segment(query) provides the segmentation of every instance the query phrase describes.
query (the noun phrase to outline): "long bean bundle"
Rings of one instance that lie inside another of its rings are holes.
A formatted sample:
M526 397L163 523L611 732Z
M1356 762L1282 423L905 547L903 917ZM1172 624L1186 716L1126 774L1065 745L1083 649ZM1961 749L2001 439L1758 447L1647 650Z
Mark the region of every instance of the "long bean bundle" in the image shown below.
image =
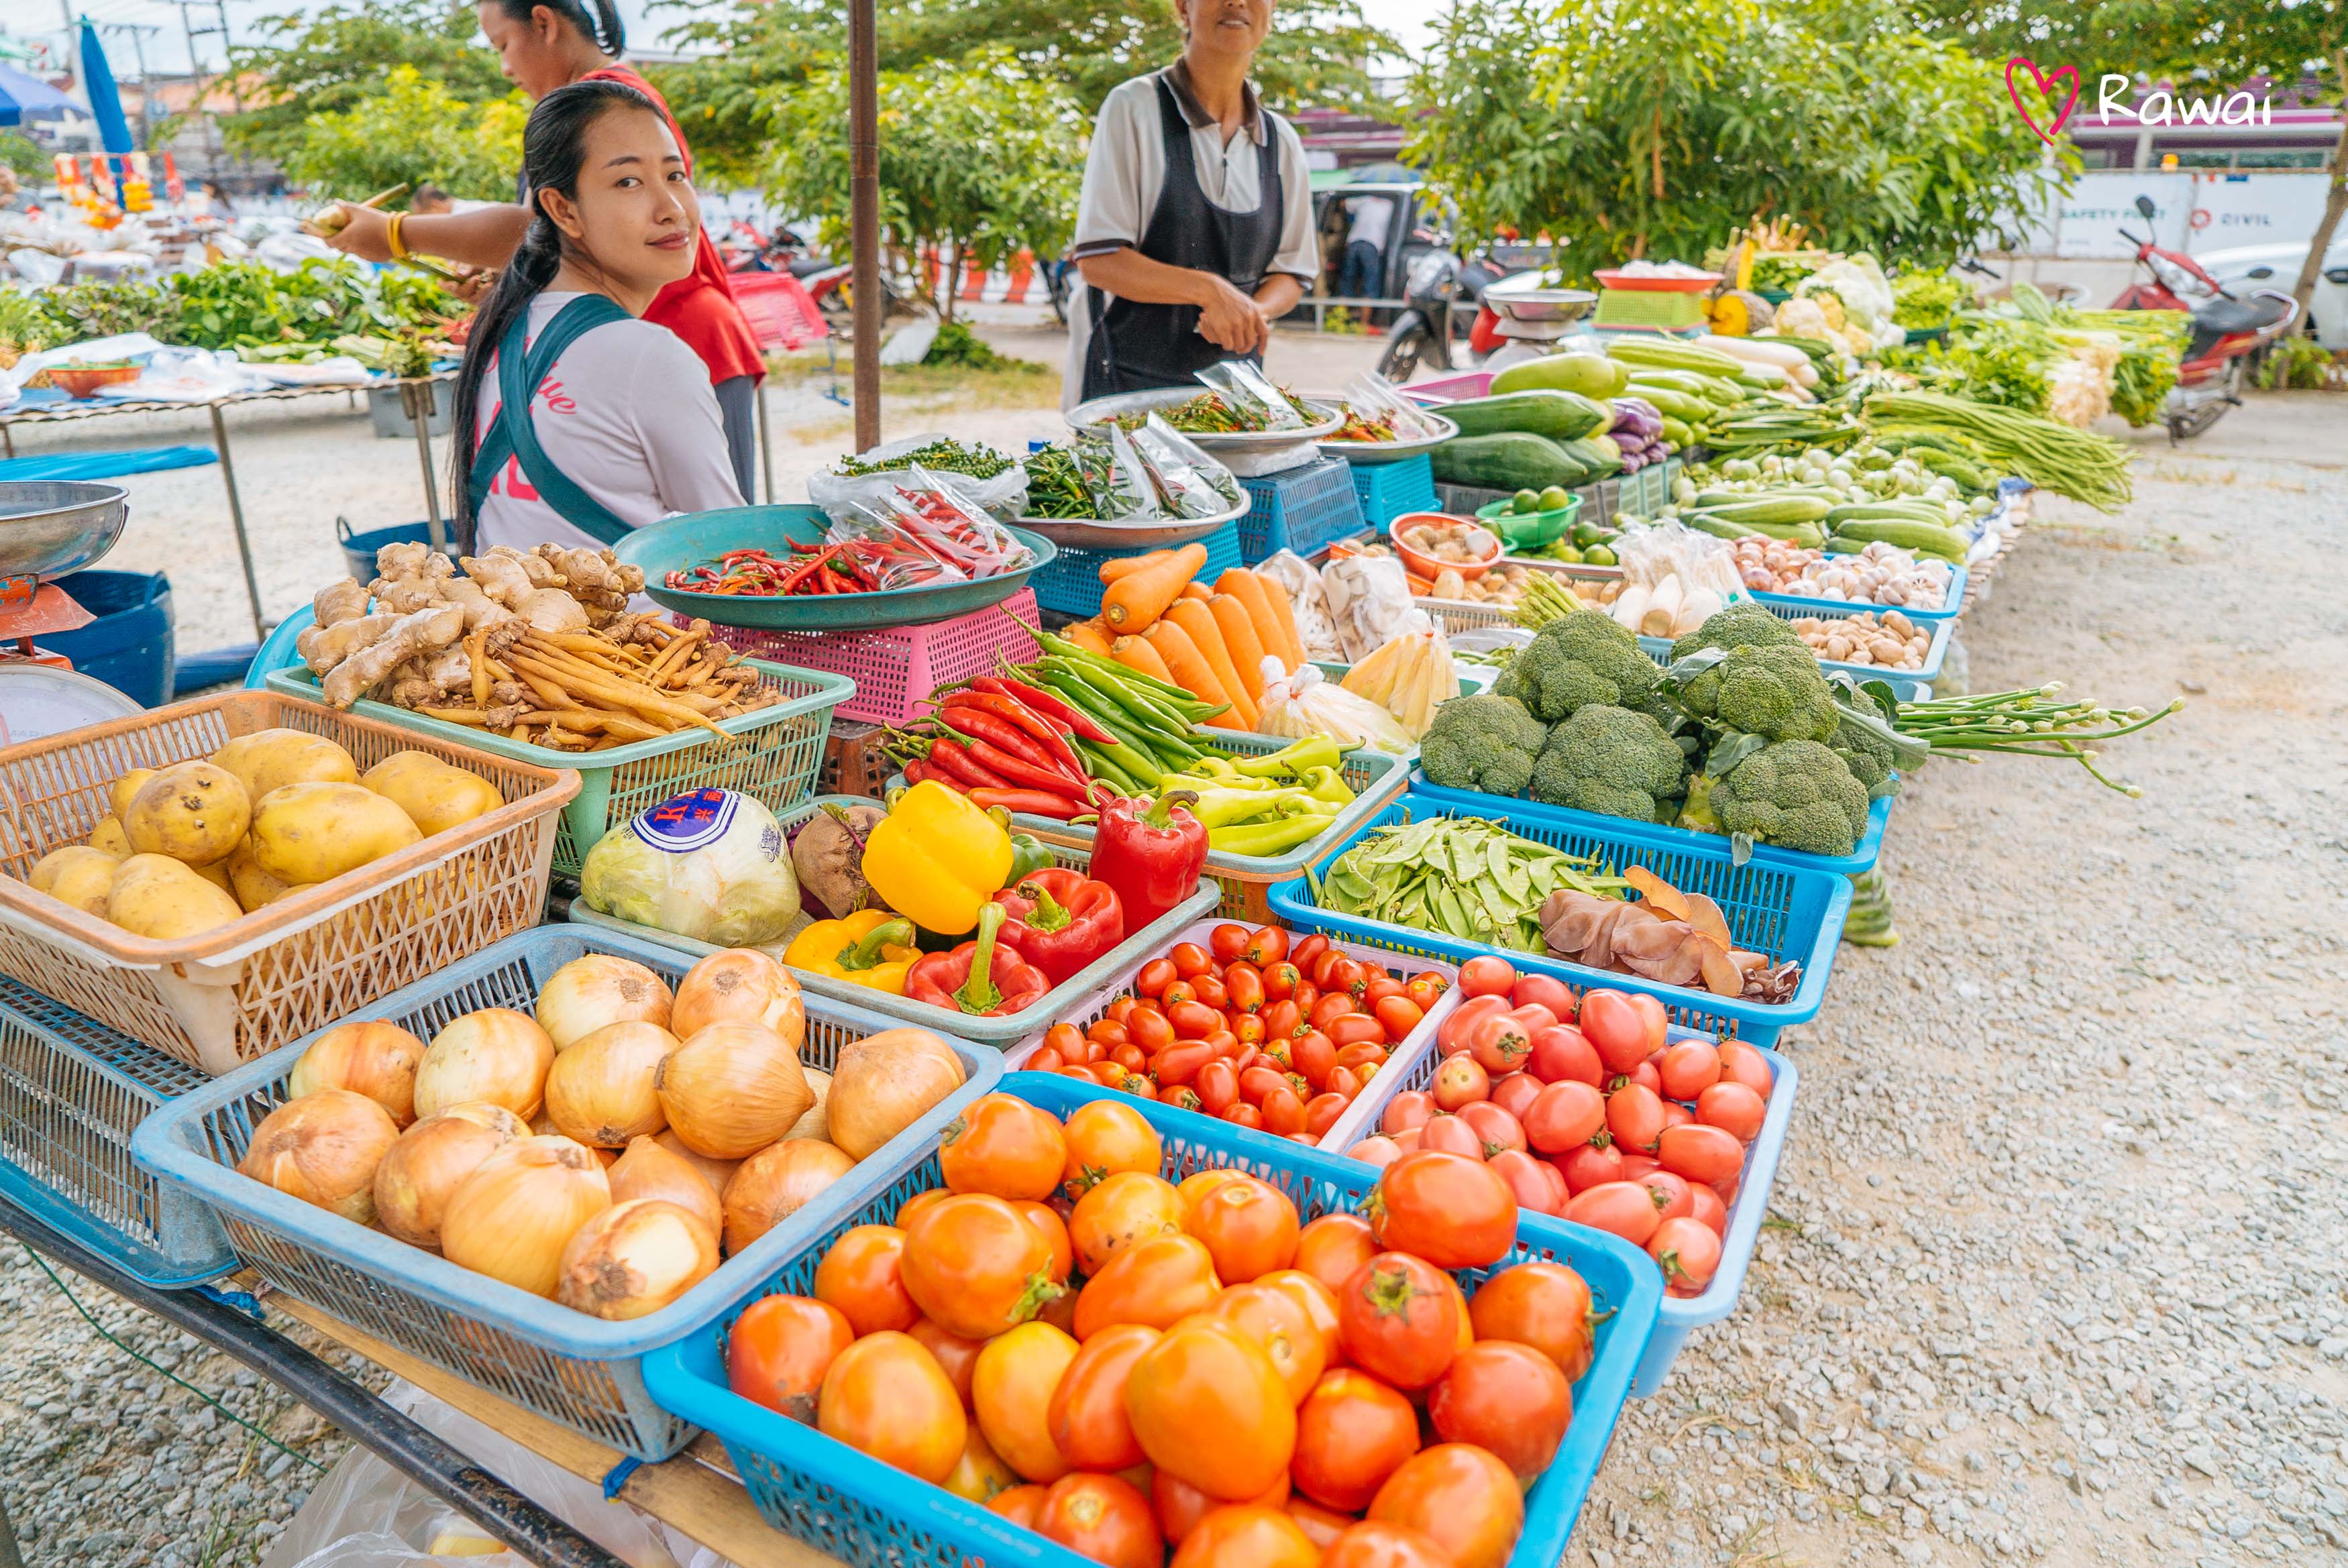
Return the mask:
M2037 486L2110 513L2133 497L2126 449L2107 438L2043 417L1929 392L1886 392L1869 396L1863 411L1868 421L1882 432L1953 431L1972 439L1993 460Z

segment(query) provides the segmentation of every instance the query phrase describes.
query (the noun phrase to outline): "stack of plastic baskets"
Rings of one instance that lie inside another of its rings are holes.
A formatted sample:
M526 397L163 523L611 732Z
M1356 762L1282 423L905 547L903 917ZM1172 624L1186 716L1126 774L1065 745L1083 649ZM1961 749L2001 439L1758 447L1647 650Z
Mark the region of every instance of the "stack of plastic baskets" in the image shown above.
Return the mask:
M1029 582L1038 604L1046 610L1079 618L1094 617L1101 610L1106 588L1097 574L1104 562L1152 553L1150 546L1126 549L1063 547L1056 558L1036 569ZM1209 554L1196 579L1210 584L1224 571L1243 564L1240 524L1235 520L1201 539Z
M1437 509L1438 503L1429 454L1422 453L1394 463L1349 463L1352 481L1365 525L1374 531L1383 529L1395 518L1410 512Z
M1324 457L1306 466L1260 477L1242 477L1240 482L1252 498L1251 508L1237 523L1243 560L1251 566L1284 549L1309 559L1337 540L1365 532L1369 527L1351 477L1352 466L1340 459Z
M803 668L826 671L851 680L854 690L833 710L839 718L895 726L919 715L933 692L996 670L1000 661L1024 662L1035 656L1035 645L1028 628L1036 625L1038 602L1031 588L1024 588L1004 601L932 624L856 631L766 630L727 627L722 636L735 649Z

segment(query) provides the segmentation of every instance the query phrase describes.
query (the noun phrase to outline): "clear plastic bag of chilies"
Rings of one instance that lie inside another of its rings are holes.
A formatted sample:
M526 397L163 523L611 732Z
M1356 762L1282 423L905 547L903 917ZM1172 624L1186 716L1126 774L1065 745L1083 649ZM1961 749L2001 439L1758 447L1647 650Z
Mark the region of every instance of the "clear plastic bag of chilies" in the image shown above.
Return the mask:
M1227 359L1197 372L1197 378L1224 398L1235 411L1248 416L1253 428L1273 431L1303 428L1309 422L1304 414L1250 361Z
M1148 467L1165 507L1179 517L1195 518L1226 513L1238 504L1241 491L1230 471L1153 412L1141 426L1128 433L1132 446Z
M1080 436L1074 447L1079 477L1092 500L1094 517L1113 521L1159 518L1166 515L1148 468L1127 431L1112 423L1102 427L1106 434Z
M826 544L842 546L874 585L873 591L890 591L967 580L969 574L942 559L922 542L913 525L915 516L910 503L900 495L874 495L863 499L841 498L841 514L826 531Z
M1392 381L1374 371L1355 374L1345 383L1342 392L1348 407L1367 421L1386 425L1398 442L1434 438L1440 431L1419 406L1410 401Z
M848 503L852 514L828 530L829 542L858 541L858 560L879 579L883 589L989 577L1025 566L1033 557L1025 544L989 514L968 481L960 476L932 472L915 464L891 494Z

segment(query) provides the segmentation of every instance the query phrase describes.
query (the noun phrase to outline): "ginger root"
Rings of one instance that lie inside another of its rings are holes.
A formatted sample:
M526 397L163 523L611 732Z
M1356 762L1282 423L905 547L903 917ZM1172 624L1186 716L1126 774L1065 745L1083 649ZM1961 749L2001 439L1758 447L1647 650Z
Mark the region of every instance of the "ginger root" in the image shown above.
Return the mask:
M465 633L464 612L459 606L444 604L427 607L400 617L383 637L337 663L324 678L322 690L327 702L337 709L346 709L413 658L437 652L458 641Z
M313 600L314 625L325 630L362 617L367 613L368 592L354 579L347 577L319 590Z
M402 617L386 610L303 630L296 637L296 650L311 671L322 676L356 652L386 636Z

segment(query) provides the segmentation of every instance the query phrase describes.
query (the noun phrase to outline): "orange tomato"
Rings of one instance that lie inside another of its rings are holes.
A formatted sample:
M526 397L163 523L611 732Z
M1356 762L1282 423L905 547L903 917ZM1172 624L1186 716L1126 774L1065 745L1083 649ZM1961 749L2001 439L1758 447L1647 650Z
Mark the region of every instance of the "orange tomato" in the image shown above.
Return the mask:
M1292 1481L1301 1492L1334 1508L1356 1512L1367 1506L1389 1475L1420 1449L1417 1412L1406 1397L1375 1378L1354 1368L1326 1372L1299 1408L1297 1447L1292 1461Z
M1074 1473L1058 1480L1047 1491L1032 1528L1051 1540L1107 1568L1161 1568L1165 1548L1148 1499L1132 1484L1114 1475Z
M1178 1190L1152 1173L1118 1172L1101 1180L1077 1200L1067 1222L1077 1264L1087 1276L1097 1276L1118 1250L1153 1235L1180 1233L1184 1228L1185 1208Z
M1045 1418L1050 1439L1072 1465L1087 1471L1117 1471L1141 1463L1146 1457L1134 1435L1125 1407L1125 1389L1135 1361L1161 1337L1159 1330L1147 1325L1125 1324L1105 1328L1083 1343L1051 1395Z
M945 1490L975 1503L986 1505L998 1496L1021 1485L1020 1479L994 1452L977 1426L973 1423L967 1431L963 1455L953 1471L942 1484Z
M1429 1148L1406 1154L1385 1167L1364 1211L1382 1247L1414 1254L1444 1269L1487 1266L1507 1255L1516 1239L1518 1204L1506 1182L1481 1161Z
M1301 1301L1277 1287L1259 1282L1226 1287L1207 1310L1208 1317L1231 1323L1262 1348L1281 1376L1292 1404L1302 1400L1313 1389L1326 1367L1326 1345L1311 1314Z
M1321 1568L1452 1568L1451 1561L1441 1546L1426 1533L1408 1526L1384 1521L1366 1521L1350 1525L1325 1548Z
M1455 1339L1455 1355L1475 1343L1475 1339L1468 1298L1455 1278L1446 1273L1442 1277L1449 1288L1455 1305L1457 1329Z
M1435 1542L1453 1568L1503 1568L1523 1524L1523 1495L1507 1466L1490 1452L1470 1444L1447 1442L1426 1450L1407 1460L1390 1476L1370 1505L1367 1518L1416 1528Z
M774 1296L757 1300L743 1312L728 1332L726 1357L728 1384L735 1393L804 1423L813 1423L823 1379L833 1359L852 1342L855 1333L849 1320L835 1307L820 1300L797 1296Z
M1040 1201L1057 1189L1066 1173L1068 1151L1060 1124L1051 1115L1008 1094L996 1091L972 1102L941 1135L940 1159L946 1186L958 1194L980 1194L1014 1201Z
M923 1191L906 1200L897 1212L892 1223L901 1230L908 1228L912 1218L923 1210L953 1194L945 1187L934 1187Z
M1245 1173L1226 1169L1215 1169L1197 1173L1179 1183L1179 1191L1185 1205L1186 1216L1210 1192L1228 1182L1242 1178Z
M987 1339L1035 1317L1039 1307L1065 1288L1050 1276L1051 1246L1035 1225L1010 1203L992 1195L956 1195L918 1214L907 1235L900 1267L906 1290L922 1311L944 1330L968 1339Z
M1347 1358L1341 1345L1338 1322L1337 1300L1334 1290L1318 1279L1300 1270L1291 1269L1268 1274L1253 1283L1281 1289L1302 1306L1323 1338L1324 1368L1332 1368L1344 1364Z
M1587 1283L1570 1267L1551 1262L1531 1262L1503 1270L1487 1278L1469 1303L1470 1317L1477 1338L1506 1340L1529 1345L1548 1356L1571 1382L1587 1371L1594 1355L1594 1300Z
M1014 1204L1044 1236L1051 1253L1050 1273L1055 1280L1066 1282L1074 1267L1073 1245L1068 1229L1058 1213L1045 1204L1022 1201Z
M1169 1568L1318 1568L1321 1551L1284 1511L1247 1504L1220 1508L1203 1518L1178 1549Z
M823 1255L811 1283L814 1296L840 1311L858 1337L884 1330L907 1330L921 1315L902 1282L901 1265L906 1233L892 1226L860 1225L845 1232Z
M1163 1329L1192 1312L1205 1309L1220 1289L1210 1253L1201 1242L1186 1235L1155 1235L1121 1250L1085 1286L1076 1303L1075 1337L1085 1341L1102 1329L1121 1323L1141 1323Z
M1025 1528L1035 1529L1048 1489L1038 1485L1027 1484L1014 1487L994 1497L984 1505L991 1511Z
M952 1383L925 1348L904 1333L885 1331L860 1338L835 1358L826 1375L819 1398L818 1428L828 1436L926 1481L942 1484L961 1462L969 1425Z
M1235 1175L1232 1180L1212 1186L1189 1206L1186 1229L1205 1243L1214 1259L1218 1276L1231 1285L1251 1281L1262 1275L1289 1267L1296 1253L1300 1230L1296 1207L1283 1193L1251 1176Z
M1570 1385L1554 1361L1537 1348L1504 1340L1478 1340L1460 1353L1428 1393L1427 1410L1436 1432L1447 1442L1473 1443L1491 1451L1526 1485L1549 1466L1568 1430L1573 1410Z
M1027 1481L1048 1484L1068 1471L1071 1465L1051 1439L1046 1415L1053 1393L1078 1349L1075 1340L1048 1324L1024 1323L989 1341L980 1351L973 1372L973 1405L980 1429L1003 1460Z
M1461 1330L1458 1289L1449 1277L1420 1257L1403 1253L1384 1253L1363 1266L1337 1295L1341 1341L1352 1361L1404 1391L1425 1388L1438 1378L1458 1351Z
M1118 1102L1101 1100L1081 1106L1068 1117L1062 1130L1067 1151L1062 1190L1070 1200L1078 1200L1107 1178L1123 1172L1159 1175L1163 1161L1163 1144L1159 1133L1136 1110Z
M1126 1402L1135 1436L1150 1461L1159 1470L1229 1502L1256 1497L1276 1483L1288 1470L1296 1437L1296 1414L1276 1367L1257 1345L1228 1326L1204 1322L1179 1324L1138 1359L1128 1379Z
M1333 1212L1304 1226L1299 1235L1292 1266L1317 1279L1334 1292L1365 1262L1380 1251L1367 1222L1356 1214Z
M1283 1507L1307 1536L1324 1554L1345 1530L1356 1522L1354 1515L1327 1508L1302 1495L1292 1495Z
M926 1317L918 1317L906 1332L929 1350L953 1384L966 1409L971 1407L973 1374L976 1358L983 1347L979 1342L951 1334Z
M1162 1534L1169 1543L1179 1544L1206 1515L1227 1505L1222 1501L1163 1471L1154 1471L1148 1488ZM1263 1493L1246 1501L1267 1508L1283 1508L1291 1498L1289 1477L1284 1473Z

